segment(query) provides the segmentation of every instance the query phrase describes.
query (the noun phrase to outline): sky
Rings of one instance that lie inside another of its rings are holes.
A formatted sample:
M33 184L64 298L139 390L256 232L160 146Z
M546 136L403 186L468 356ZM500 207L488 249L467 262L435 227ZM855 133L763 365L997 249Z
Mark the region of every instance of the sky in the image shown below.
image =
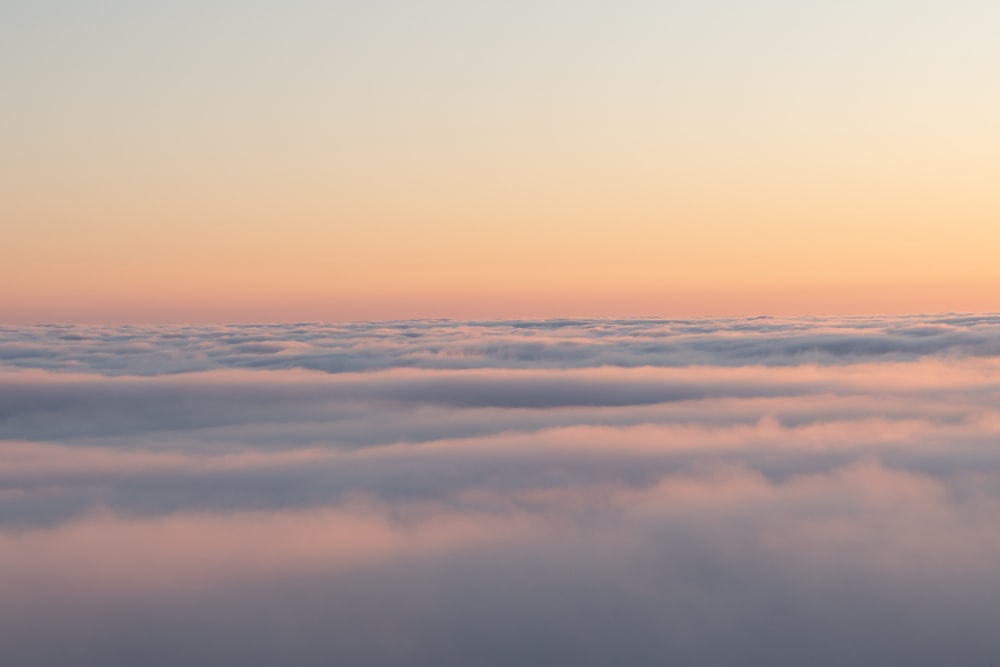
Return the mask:
M1000 4L994 1L548 0L309 1L0 1L0 650L5 662L43 667L145 665L760 665L987 665L998 661L1000 514L1000 197Z
M170 2L6 0L0 11L0 321L100 323L322 321L440 317L662 316L981 311L999 310L997 166L1000 162L1000 6L987 0L791 2L532 1Z
M151 326L68 325L0 327L0 639L5 663L32 666L255 665L742 665L766 667L865 665L990 665L998 656L1000 513L1000 317L994 315L654 319Z

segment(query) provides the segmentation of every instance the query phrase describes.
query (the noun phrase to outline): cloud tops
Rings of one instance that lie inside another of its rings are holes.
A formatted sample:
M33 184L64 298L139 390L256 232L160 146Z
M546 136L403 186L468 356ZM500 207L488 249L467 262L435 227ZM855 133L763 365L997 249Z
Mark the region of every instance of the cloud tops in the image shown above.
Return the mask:
M0 328L0 648L10 664L55 665L297 664L420 665L704 665L987 664L1000 658L995 626L1000 613L1000 527L1000 316L949 316L660 320L414 321L340 325L141 327L38 326Z

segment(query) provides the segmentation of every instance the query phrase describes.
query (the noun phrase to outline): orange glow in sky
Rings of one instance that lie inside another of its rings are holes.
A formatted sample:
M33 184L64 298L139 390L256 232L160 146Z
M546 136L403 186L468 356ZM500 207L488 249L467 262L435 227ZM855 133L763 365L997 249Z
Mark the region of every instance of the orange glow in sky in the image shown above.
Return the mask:
M0 117L0 322L73 321L150 322L375 319L433 316L462 317L856 313L1000 310L1000 200L995 193L1000 142L998 75L1000 9L982 2L959 11L940 2L911 7L880 1L791 8L785 3L675 3L579 8L486 2L458 8L435 2L414 6L246 8L234 16L219 4L147 11L114 2L86 14L21 6L0 21L0 93L5 101Z

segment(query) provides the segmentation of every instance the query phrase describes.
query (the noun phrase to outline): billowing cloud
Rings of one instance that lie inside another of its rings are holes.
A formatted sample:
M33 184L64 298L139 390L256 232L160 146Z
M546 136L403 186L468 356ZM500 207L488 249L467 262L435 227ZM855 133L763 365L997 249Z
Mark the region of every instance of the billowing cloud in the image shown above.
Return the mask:
M425 321L375 324L202 327L25 327L0 330L0 646L12 665L213 664L636 664L842 665L847 664L986 664L1000 658L992 622L1000 610L1000 584L992 574L1000 554L1000 410L1000 316L885 317L881 318L480 322Z

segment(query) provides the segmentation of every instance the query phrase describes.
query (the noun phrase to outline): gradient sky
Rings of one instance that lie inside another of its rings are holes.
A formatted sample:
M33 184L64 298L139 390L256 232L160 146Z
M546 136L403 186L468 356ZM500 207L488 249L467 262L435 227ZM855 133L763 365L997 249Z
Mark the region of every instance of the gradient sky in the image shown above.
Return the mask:
M663 315L1000 310L1000 196L1000 4L983 0L792 2L775 1L615 2L488 0L469 2L74 2L6 0L0 8L0 321L186 321L595 315Z

